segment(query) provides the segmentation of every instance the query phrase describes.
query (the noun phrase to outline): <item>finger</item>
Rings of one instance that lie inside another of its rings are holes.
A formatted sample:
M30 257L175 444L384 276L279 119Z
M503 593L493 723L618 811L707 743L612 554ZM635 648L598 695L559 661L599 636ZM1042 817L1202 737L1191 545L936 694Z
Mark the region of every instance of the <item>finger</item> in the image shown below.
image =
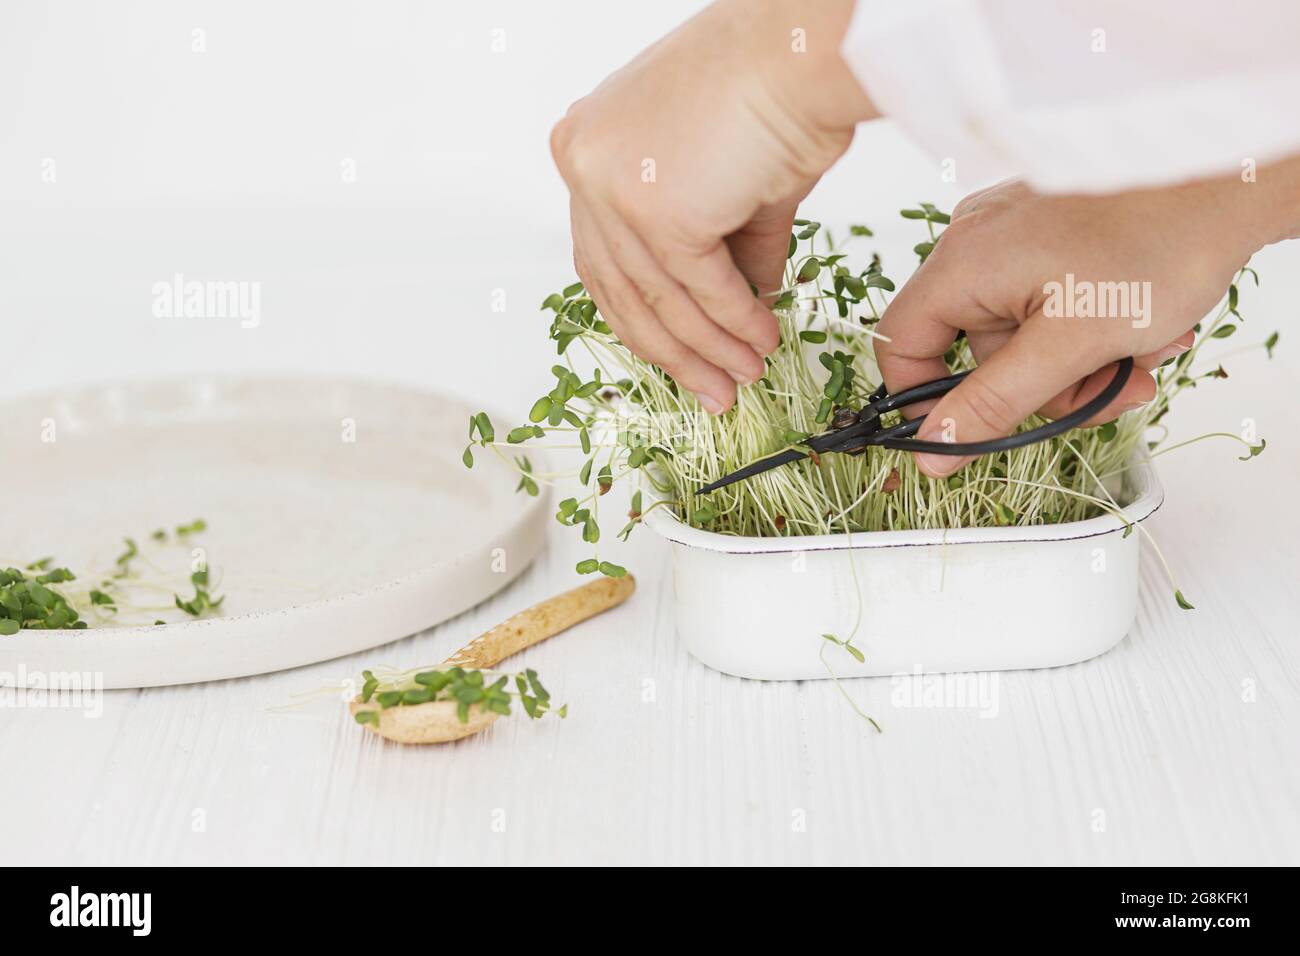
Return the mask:
M1135 363L1138 367L1146 369L1153 369L1189 350L1194 343L1195 333L1189 330L1169 345L1155 352L1135 358Z
M1085 404L1103 390L1113 377L1116 366L1111 364L1079 382L1075 383L1051 399L1036 412L1047 419L1059 419ZM1140 407L1154 398L1156 385L1154 379L1148 374L1141 358L1135 361L1135 368L1118 396L1100 413L1079 427L1086 427L1112 420L1123 412ZM971 351L978 365L982 364L1015 334L1010 331L968 333Z
M654 361L644 353L634 323L613 300L606 283L618 269L604 250L604 243L590 216L580 209L576 201L571 201L571 233L573 241L575 270L602 316L623 344L635 354L649 361Z
M675 247L661 252L657 257L663 264L667 273L682 285L700 309L719 326L765 355L775 350L779 342L779 331L775 315L753 295L746 280L737 268L725 243L719 240L710 248L698 251Z
M1000 329L993 331L966 331L966 337L969 350L977 365L982 364L987 358L1010 340L1020 326L1014 328ZM907 417L912 418L922 414L926 414L938 404L939 399L929 401L907 407Z
M733 261L747 281L758 289L763 302L770 306L772 301L771 295L783 287L783 278L797 204L792 202L763 208L749 223L725 239Z
M1008 342L1019 328L1017 327L1009 329L1001 329L994 331L973 331L967 332L967 338L970 350L976 364L982 364L991 355Z
M990 315L964 293L965 284L954 265L937 249L893 298L876 329L890 341L877 340L875 344L876 361L883 378L891 393L950 375L944 356L955 340L959 330L975 322L987 328L990 323ZM993 321L992 331L1010 334L1016 327L1014 321ZM924 406L919 405L904 409L909 418L923 412ZM992 334L987 329L978 334Z
M684 388L695 394L704 408L712 414L720 414L735 402L735 383L726 373L707 362L674 338L660 323L641 298L639 292L612 260L584 213L575 213L572 218L575 247L575 263L584 282L606 321L626 346L643 359L661 368Z
M763 376L766 370L763 360L749 344L734 337L704 314L686 292L658 263L638 236L624 222L606 216L597 224L614 261L637 288L643 300L665 328L680 342L710 364L725 370L737 384L748 384Z
M1050 419L1059 419L1081 407L1097 396L1113 379L1118 367L1117 363L1112 363L1086 377L1055 396L1039 409L1039 414ZM1090 427L1114 420L1122 413L1140 408L1155 397L1157 383L1149 371L1136 367L1137 363L1119 394L1102 410L1082 423L1077 427Z
M601 242L598 237L592 242L593 230L586 218L575 210L571 214L571 233L573 240L575 270L602 317L622 343L635 354L652 361L642 350L642 344L638 339L634 325L623 316L610 295L605 282L610 276L614 267L600 253Z
M918 439L962 443L988 440L1011 434L1023 420L1094 370L1087 365L1093 361L1086 348L1062 341L1058 331L1040 319L1027 322L1008 341L939 402L928 415L918 434ZM917 454L917 464L923 472L935 477L947 476L970 461L970 457Z

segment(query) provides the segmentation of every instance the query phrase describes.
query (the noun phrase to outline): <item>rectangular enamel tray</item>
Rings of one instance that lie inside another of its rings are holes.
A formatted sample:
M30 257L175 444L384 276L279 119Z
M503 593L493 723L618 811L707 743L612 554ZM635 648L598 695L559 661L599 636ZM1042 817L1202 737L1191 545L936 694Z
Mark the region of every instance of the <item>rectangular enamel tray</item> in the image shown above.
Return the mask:
M861 615L854 644L865 653L861 665L840 648L828 647L826 657L839 677L1051 667L1088 659L1116 645L1130 629L1136 614L1140 533L1124 534L1125 523L1113 515L1047 526L918 530L798 537L735 537L689 527L663 507L647 513L646 525L672 543L677 630L690 653L709 667L741 677L782 680L831 677L821 656L827 633L846 638ZM1128 522L1142 522L1163 503L1163 491L1146 457L1134 457L1116 497Z

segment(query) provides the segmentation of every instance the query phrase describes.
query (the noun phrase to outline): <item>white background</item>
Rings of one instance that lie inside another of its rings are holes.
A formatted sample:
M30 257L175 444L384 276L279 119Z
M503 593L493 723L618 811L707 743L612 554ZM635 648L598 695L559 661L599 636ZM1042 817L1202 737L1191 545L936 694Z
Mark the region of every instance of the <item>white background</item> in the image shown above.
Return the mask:
M101 722L70 714L6 713L0 731L6 761L26 769L22 786L5 774L5 816L27 824L6 836L14 862L491 861L1295 862L1300 859L1296 623L1295 425L1297 249L1273 249L1257 258L1265 288L1242 295L1252 340L1281 327L1284 345L1273 364L1252 352L1229 362L1233 378L1185 396L1174 430L1181 438L1256 421L1270 451L1246 466L1225 446L1197 445L1161 463L1170 501L1152 523L1199 611L1173 610L1160 573L1147 561L1139 623L1120 649L1077 667L1004 676L999 720L964 711L891 711L887 681L853 682L888 731L868 734L825 682L766 686L712 674L685 656L673 632L667 551L645 535L630 555L642 587L614 628L589 625L529 655L593 721L507 729L447 751L403 751L365 739L335 712L296 721L263 711L320 679L359 669L360 659L279 676L196 687L110 694ZM293 370L394 379L526 410L552 364L538 302L570 278L565 192L548 156L547 131L571 101L699 5L688 3L8 2L0 19L0 397L89 380L228 371ZM889 269L905 272L917 229L895 213L921 199L949 208L961 192L940 180L939 167L883 123L871 125L805 205L807 215L836 223L864 221L880 231ZM462 619L393 647L393 662L431 661L509 613L572 584L569 535L512 590ZM262 325L242 330L234 320L154 319L151 286L174 275L262 282ZM639 702L647 675L662 689L657 708ZM511 830L492 833L488 815L509 806ZM808 831L791 833L792 809L808 810ZM196 807L209 811L205 835L190 828ZM193 29L205 30L206 53L192 52ZM505 290L506 313L491 311L493 290ZM1257 703L1241 701L1245 680L1260 688ZM1106 831L1092 829L1096 808L1108 810ZM355 160L356 183L341 181L347 159Z
M0 394L89 377L195 370L295 369L391 378L481 396L485 385L523 402L545 378L550 363L538 357L536 377L491 375L501 349L536 355L545 335L539 300L573 277L567 230L567 195L549 157L548 132L570 103L656 37L688 17L700 4L343 2L313 3L32 3L7 4L0 36L0 252L0 309L24 329L67 346L57 362L21 362L0 380ZM830 222L864 221L897 234L903 252L919 239L917 225L897 219L897 209L923 199L950 206L960 194L940 179L938 166L881 123L863 130L851 152L810 199L806 208ZM227 321L153 319L151 289L179 272L192 279L237 279L262 283L262 325L250 331ZM491 312L493 291L505 291L506 314ZM192 52L194 29L203 29L206 53ZM344 162L354 163L355 182L343 182ZM42 181L51 159L57 181Z

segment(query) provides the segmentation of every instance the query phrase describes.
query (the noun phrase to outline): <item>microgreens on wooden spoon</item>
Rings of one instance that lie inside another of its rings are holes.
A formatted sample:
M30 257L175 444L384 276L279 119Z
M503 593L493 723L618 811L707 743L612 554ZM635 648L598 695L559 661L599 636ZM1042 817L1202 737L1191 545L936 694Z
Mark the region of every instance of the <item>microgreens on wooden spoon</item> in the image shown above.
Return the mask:
M530 607L480 635L437 667L376 675L375 670L363 671L361 691L348 705L356 722L389 740L410 744L446 743L484 730L499 717L510 715L512 699L518 700L528 717L538 719L552 711L551 697L532 668L512 675L491 671L501 660L622 603L636 590L634 578L627 576L621 579L599 578ZM566 705L554 711L562 718L568 714Z
M512 698L517 699L530 719L541 719L551 708L550 694L541 683L536 672L530 669L514 674L495 674L489 671L452 667L445 670L433 669L415 673L409 680L387 681L377 677L369 670L362 672L363 688L359 700L368 704L372 699L383 709L445 701L455 703L459 722L468 725L471 707L478 706L498 715L510 716ZM380 710L360 710L353 714L357 723L379 725ZM555 712L561 718L567 717L567 705L558 708ZM512 678L515 690L510 689Z

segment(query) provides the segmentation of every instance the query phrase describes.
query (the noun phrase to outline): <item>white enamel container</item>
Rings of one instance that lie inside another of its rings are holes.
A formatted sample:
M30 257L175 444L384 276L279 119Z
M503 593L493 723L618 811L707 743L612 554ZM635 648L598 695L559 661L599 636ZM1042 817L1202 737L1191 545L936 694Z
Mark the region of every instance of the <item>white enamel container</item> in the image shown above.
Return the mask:
M827 661L839 677L1035 668L1080 662L1110 649L1124 637L1136 617L1140 533L1124 534L1125 523L1112 515L1059 525L945 530L920 530L780 538L734 537L688 527L662 507L646 514L646 525L672 542L677 629L689 653L711 668L746 678L785 680L829 677ZM1116 496L1128 521L1142 522L1162 504L1164 492L1147 460L1135 458ZM853 644L865 653L861 665L821 635L848 636L861 616Z

